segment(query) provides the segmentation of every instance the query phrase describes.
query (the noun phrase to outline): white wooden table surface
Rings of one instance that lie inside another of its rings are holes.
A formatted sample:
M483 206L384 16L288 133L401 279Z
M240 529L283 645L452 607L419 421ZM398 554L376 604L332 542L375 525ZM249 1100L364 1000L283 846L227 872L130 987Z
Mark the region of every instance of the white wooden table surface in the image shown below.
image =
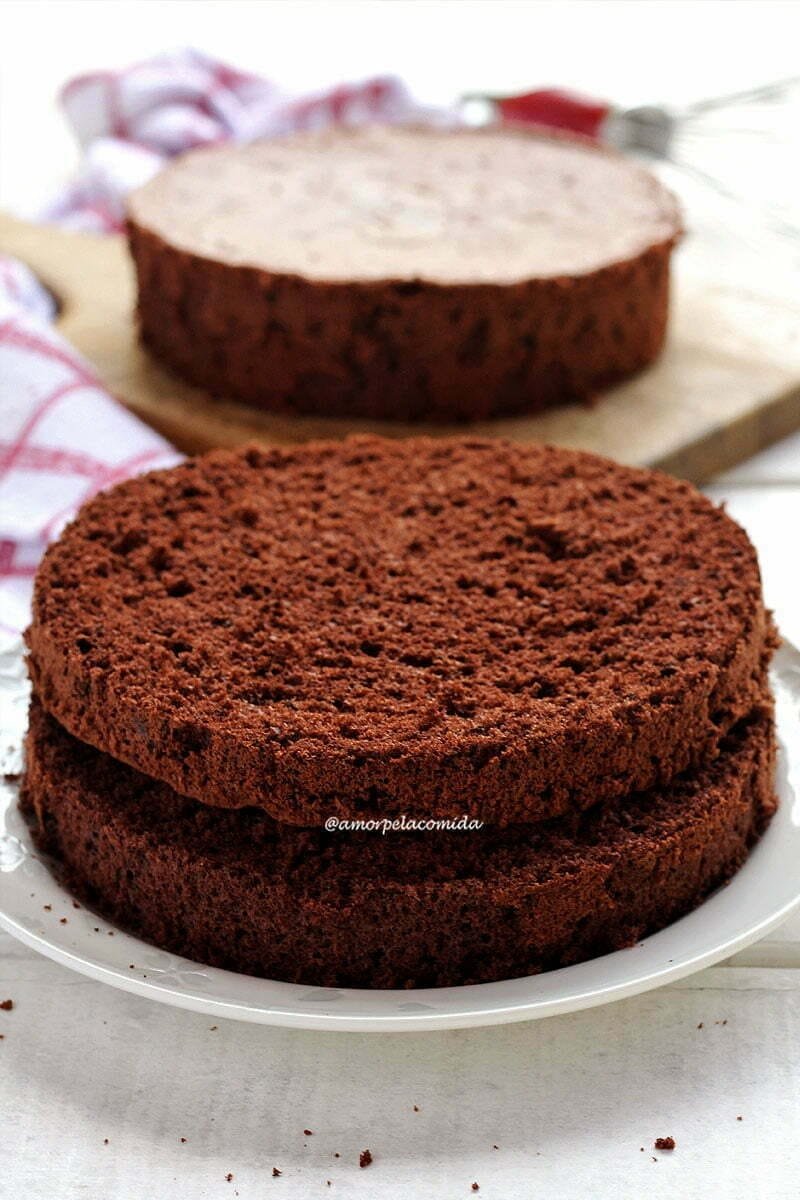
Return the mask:
M800 916L732 960L658 992L578 1014L501 1028L405 1036L302 1033L212 1020L121 993L56 966L0 933L0 997L15 1003L0 1015L0 1195L11 1200L130 1200L165 1196L306 1200L314 1196L439 1200L477 1195L492 1200L575 1200L634 1197L739 1200L797 1200L800 1184ZM789 4L725 5L725 52L708 55L720 5L607 4L569 5L503 6L433 4L402 6L293 6L276 21L271 6L226 5L226 21L218 22L212 5L192 5L195 44L303 87L330 76L333 46L339 74L410 67L417 90L453 94L468 79L490 88L527 86L536 75L633 102L680 92L723 91L796 70L796 38L788 36ZM30 208L72 169L75 155L51 100L56 84L76 69L129 60L185 38L187 5L5 4L1 129L8 169L0 182L1 201ZM767 595L786 635L799 644L800 437L795 437L729 474L711 490L748 529L760 552ZM658 53L597 53L609 24L621 22ZM458 6L459 53L427 53L451 39ZM360 38L338 38L344 11L361 29ZM291 55L310 23L317 32L304 56ZM674 1153L652 1151L658 1136L674 1136ZM508 40L510 9L528 32ZM359 1170L359 1151L371 1149L374 1164ZM571 36L577 20L585 37Z

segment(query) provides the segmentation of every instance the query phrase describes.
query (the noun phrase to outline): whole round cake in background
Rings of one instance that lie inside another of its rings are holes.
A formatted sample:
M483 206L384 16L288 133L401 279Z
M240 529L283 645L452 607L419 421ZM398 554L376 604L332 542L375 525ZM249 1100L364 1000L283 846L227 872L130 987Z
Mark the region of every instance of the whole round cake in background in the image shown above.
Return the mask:
M670 781L679 772L713 758L723 737L757 703L775 634L763 604L756 554L740 527L689 484L580 452L492 440L384 439L363 437L286 449L221 451L126 482L92 499L46 554L38 573L28 645L31 676L43 705L74 735L206 804L264 807L276 820L315 826L330 816L471 816L498 824L541 819Z
M463 421L530 412L587 397L650 364L662 348L667 323L670 254L681 232L675 200L653 176L624 158L580 140L515 131L372 128L299 134L269 141L199 150L178 158L130 198L128 228L138 285L138 315L143 343L178 374L214 394L273 411L400 420Z

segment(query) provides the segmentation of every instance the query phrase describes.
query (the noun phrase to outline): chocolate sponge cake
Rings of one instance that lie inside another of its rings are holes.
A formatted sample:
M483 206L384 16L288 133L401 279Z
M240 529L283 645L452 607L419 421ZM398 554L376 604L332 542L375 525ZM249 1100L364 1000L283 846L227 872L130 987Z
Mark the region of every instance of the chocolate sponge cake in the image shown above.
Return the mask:
M274 140L194 151L169 165L129 200L129 238L137 277L140 332L146 346L177 373L215 395L238 399L258 408L295 413L409 420L460 421L523 413L586 397L652 362L662 348L667 320L670 254L681 232L675 200L652 175L621 157L578 140L505 130L372 129L310 132Z
M121 484L93 499L46 554L38 575L28 644L33 682L44 708L75 736L207 805L261 807L277 820L313 827L329 817L405 814L447 817L465 814L498 824L539 820L656 786L713 759L727 733L758 703L774 635L763 605L756 556L743 530L691 486L661 474L619 466L590 454L492 441L359 438L290 449L223 451Z
M588 813L528 827L445 833L329 833L275 824L261 809L225 810L198 805L71 738L34 702L28 739L24 800L35 813L41 844L63 863L70 886L107 916L148 940L198 961L270 978L322 985L385 987L454 985L525 975L624 947L687 912L736 869L773 812L773 736L767 701L727 734L716 759L695 774L647 794L597 806Z

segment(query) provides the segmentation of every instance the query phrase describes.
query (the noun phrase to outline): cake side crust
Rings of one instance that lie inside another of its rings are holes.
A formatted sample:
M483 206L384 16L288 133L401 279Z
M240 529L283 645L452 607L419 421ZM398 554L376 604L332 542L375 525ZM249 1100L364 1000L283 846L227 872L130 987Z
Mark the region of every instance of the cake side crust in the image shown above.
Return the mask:
M127 231L138 283L137 315L141 339L147 348L178 375L216 397L237 399L258 409L292 414L454 424L537 412L559 404L589 401L600 391L639 372L658 358L665 340L669 308L669 268L674 239L655 244L635 257L580 277L533 280L504 285L401 281L338 283L276 275L259 268L226 265L178 249L131 220Z
M191 802L71 738L33 701L22 802L34 816L42 848L56 857L74 891L114 921L155 944L198 961L256 975L323 986L401 987L448 986L521 976L587 959L631 944L689 911L739 867L774 812L774 738L769 699L732 733L716 762L662 790L597 808L582 818L508 830L437 834L321 833L277 825L261 812L212 810Z

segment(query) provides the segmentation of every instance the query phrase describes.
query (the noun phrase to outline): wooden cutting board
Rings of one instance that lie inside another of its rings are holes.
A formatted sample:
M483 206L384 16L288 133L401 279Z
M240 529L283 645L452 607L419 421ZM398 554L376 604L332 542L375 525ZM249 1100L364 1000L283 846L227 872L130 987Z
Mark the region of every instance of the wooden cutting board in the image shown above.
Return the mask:
M800 303L785 286L779 289L764 270L723 284L714 278L712 254L689 241L677 253L675 294L668 347L658 363L636 379L609 391L595 407L570 406L534 417L507 419L470 426L470 432L591 449L630 464L657 466L699 483L800 427ZM251 440L284 443L363 430L403 436L413 429L404 424L287 417L258 413L237 403L213 400L165 371L138 346L135 333L133 275L123 238L68 232L0 216L0 251L25 260L59 299L61 332L89 359L110 391L180 448L189 452ZM424 432L439 434L464 432L464 428L425 427Z

